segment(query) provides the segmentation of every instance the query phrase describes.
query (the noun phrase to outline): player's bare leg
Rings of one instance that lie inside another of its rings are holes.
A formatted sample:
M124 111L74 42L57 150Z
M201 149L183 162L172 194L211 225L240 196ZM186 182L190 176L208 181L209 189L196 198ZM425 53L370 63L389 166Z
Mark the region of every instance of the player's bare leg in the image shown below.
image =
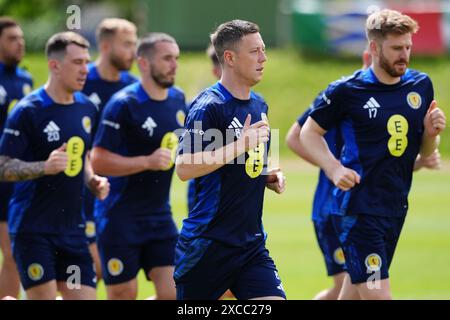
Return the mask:
M364 283L356 285L359 294L363 300L392 300L392 297L390 288L389 279L384 279L382 280L377 280L374 282Z
M0 222L0 248L3 255L3 259L2 264L0 271L0 298L7 296L9 296L17 298L19 293L20 287L20 278L18 273L16 264L13 257L12 253L10 240L8 232L8 227L6 222Z
M345 275L340 293L338 297L338 300L361 300L357 287L351 283L351 281L350 277L346 272Z
M89 245L89 251L94 262L97 281L97 284L102 278L101 262L98 250L97 244L95 242L90 244Z
M332 277L333 278L334 286L330 288L324 290L318 293L314 298L314 300L337 300L339 296L340 291L341 291L344 279L346 274L345 272L340 272L342 273L337 274Z
M161 267L155 267L150 270L149 275L153 282L154 282L156 294L155 300L176 300L176 291L175 284L173 279L174 267L172 266L163 266Z
M106 287L107 295L107 299L110 300L135 300L137 297L137 289L138 287L137 278L135 278L131 280L123 283L111 285L107 285Z
M80 288L70 288L67 284L66 282L61 281L57 283L58 290L61 294L63 299L66 300L96 300L96 289L92 287L83 285L80 286Z
M231 290L228 289L221 297L219 300L230 299L235 299L235 297L231 291Z
M31 288L27 290L26 291L27 299L30 300L55 300L57 296L57 285L56 280L52 280L37 286Z

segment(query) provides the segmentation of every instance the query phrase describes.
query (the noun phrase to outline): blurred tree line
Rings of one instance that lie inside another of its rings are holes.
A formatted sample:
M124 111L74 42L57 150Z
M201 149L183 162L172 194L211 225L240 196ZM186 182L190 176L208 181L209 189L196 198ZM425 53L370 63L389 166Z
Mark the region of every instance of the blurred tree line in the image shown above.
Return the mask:
M62 0L0 0L0 15L13 17L20 23L25 35L27 51L42 51L49 36L56 32L66 30L66 19L71 15L67 13L67 8L72 5L78 5L81 9L81 29L82 33L88 32L90 35L89 40L93 40L92 36L95 29L94 21L97 24L97 19L93 19L93 15L100 20L102 15L111 16L119 16L137 22L141 20L145 20L142 14L143 10L136 10L138 5L145 6L145 0Z

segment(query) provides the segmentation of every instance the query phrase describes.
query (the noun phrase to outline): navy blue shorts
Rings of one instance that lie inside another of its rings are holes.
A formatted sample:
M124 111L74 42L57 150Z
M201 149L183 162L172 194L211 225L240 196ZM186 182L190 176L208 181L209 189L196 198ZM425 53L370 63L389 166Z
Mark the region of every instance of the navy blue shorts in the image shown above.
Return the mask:
M98 248L102 266L103 274L103 278L106 285L112 285L126 282L135 278L141 268L145 271L147 279L151 280L148 276L151 269L155 267L170 266L174 266L175 252L175 246L179 237L173 237L168 239L150 240L141 244L126 244L116 245L103 243L100 239L98 242Z
M177 262L174 277L176 283L177 295L177 300L218 300L228 288L238 300L243 300L267 296L273 296L286 297L277 269L266 248L264 242L245 248L232 247L215 241L199 238L190 243L180 240L177 245Z
M8 212L9 202L14 189L14 183L2 182L0 182L0 221L3 222L7 222L8 220Z
M332 219L329 215L326 219L313 221L317 240L325 261L328 276L332 276L336 275L345 271L345 260L342 248L341 247L338 236L334 228Z
M78 236L37 234L16 234L11 236L12 249L14 258L16 262L20 276L21 282L25 290L52 280L73 282L78 280L80 284L96 288L96 276L93 261L89 252L86 239L83 235Z
M404 222L404 218L385 217L360 214L362 215L340 216L332 216L336 231L339 230L339 238L346 260L346 270L349 274L353 284L363 283L375 280L380 280L389 278L388 272L398 241Z

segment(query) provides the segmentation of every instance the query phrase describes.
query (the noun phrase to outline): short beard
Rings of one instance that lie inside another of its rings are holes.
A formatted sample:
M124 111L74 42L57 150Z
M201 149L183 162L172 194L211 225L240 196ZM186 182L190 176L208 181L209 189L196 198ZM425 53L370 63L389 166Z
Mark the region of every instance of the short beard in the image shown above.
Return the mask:
M150 74L150 76L155 82L158 85L162 88L166 89L171 87L174 85L174 81L170 80L166 80L163 74L155 72L153 72L154 68L152 68L152 70Z
M380 67L384 70L392 77L394 77L394 78L403 76L405 72L397 72L395 68L395 64L401 62L405 63L406 64L406 68L408 67L408 63L407 61L402 59L402 60L395 61L392 65L390 65L388 60L386 59L381 50L380 49L380 54L379 63Z
M14 56L5 56L3 62L6 66L13 67L17 66L21 61L21 59L19 59Z
M131 63L129 66L123 59L121 59L117 56L113 54L111 54L109 58L111 65L114 66L117 70L122 71L129 71L131 67Z

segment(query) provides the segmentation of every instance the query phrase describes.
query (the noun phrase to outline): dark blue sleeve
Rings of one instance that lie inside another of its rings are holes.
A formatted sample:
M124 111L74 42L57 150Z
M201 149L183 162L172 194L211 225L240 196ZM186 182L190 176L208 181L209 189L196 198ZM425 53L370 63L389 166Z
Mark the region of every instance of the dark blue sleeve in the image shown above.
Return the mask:
M298 123L300 127L304 127L303 126L305 123L310 114L311 110L311 107L309 108L308 109L304 111L304 113L300 115L297 119L297 123Z
M434 99L434 90L433 86L432 81L428 76L427 78L428 88L427 92L428 94L427 109L426 107L427 111L431 103Z
M12 112L8 116L0 142L0 155L7 156L11 158L15 158L25 160L23 157L26 153L28 151L30 138L28 130L31 128L32 123L28 120L27 109L18 106L12 110Z
M187 116L189 110L189 106L187 101L186 100L184 93L182 95L182 101L184 106L183 110Z
M305 110L303 114L302 114L297 118L297 122L302 128L311 112L314 107L314 106L319 104L321 99L324 92L322 90L316 97L311 105Z
M326 90L314 101L310 115L317 123L321 127L327 131L333 127L336 127L341 120L343 116L343 112L342 105L339 101L342 99L343 85L341 81L337 81L330 84Z
M176 90L172 89L175 91L174 93L179 101L180 101L180 105L182 105L182 111L186 114L184 115L188 115L189 107L186 101L185 95L184 92L178 89L179 90ZM185 118L183 125L186 123L186 119Z
M138 77L137 77L134 75L130 73L128 73L128 77L127 81L128 83L127 85L133 84L134 83L138 81L139 81Z
M95 136L93 147L101 147L115 153L119 152L121 146L123 145L124 141L126 126L126 120L124 116L127 107L125 101L121 100L111 99L106 105L102 113Z
M32 90L33 86L33 80L31 74L27 71L23 69L19 68L17 70L18 74L23 81L28 84L31 88ZM26 95L30 92L24 92L24 95Z
M186 116L184 120L183 126L185 125L187 120L187 116L189 112L188 104L187 103L184 95L183 93L182 103L183 107L182 109L184 113Z
M428 110L431 104L434 99L434 90L432 82L432 80L427 76L425 79L425 84L426 88L425 92L426 92L425 98L423 103L425 104L422 113L423 111L423 117L425 117ZM422 120L422 124L420 133L423 134L425 128ZM439 108L439 104L438 102L438 106Z
M207 132L210 129L218 130L219 129L217 124L214 105L198 106L193 105L193 106L189 111L185 124L185 129L180 139L178 154L203 152L206 148L206 147L212 143L211 136L212 131Z
M100 115L96 108L94 107L92 115L92 123L91 136L92 134L91 144L89 147L90 150L92 148L94 144L94 140L96 135L96 133L98 130Z

